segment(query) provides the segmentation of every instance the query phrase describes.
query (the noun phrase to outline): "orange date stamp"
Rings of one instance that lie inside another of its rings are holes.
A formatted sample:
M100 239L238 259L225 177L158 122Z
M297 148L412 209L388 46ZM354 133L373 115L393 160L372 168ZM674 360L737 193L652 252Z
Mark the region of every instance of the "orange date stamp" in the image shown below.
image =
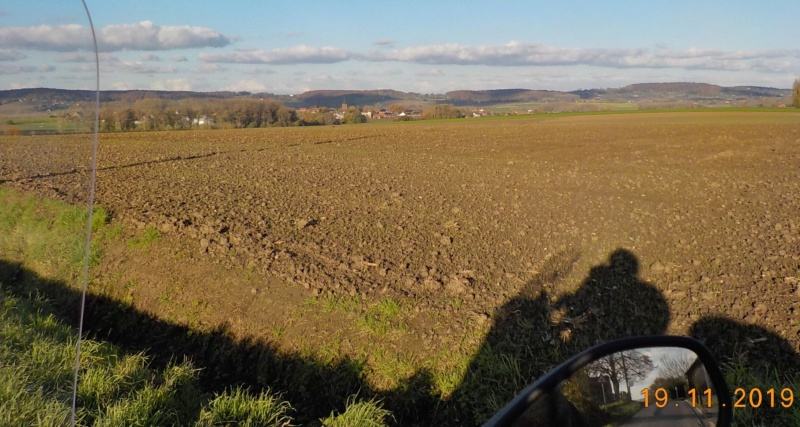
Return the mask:
M735 388L733 399L733 408L791 408L794 402L794 391L788 387L778 390L771 388L763 390L759 388L746 389L742 388ZM710 388L700 391L692 388L686 391L685 401L694 408L712 408L717 403ZM644 396L644 408L653 405L659 408L665 408L670 400L669 392L664 388L658 388L652 391L645 387L640 394Z

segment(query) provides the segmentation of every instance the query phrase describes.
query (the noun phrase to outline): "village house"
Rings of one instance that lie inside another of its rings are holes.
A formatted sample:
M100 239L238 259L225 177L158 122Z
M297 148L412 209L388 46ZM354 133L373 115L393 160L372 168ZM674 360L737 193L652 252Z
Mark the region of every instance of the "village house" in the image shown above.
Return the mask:
M204 115L198 118L193 119L192 121L192 125L196 125L200 126L207 125L212 125L214 124L214 120Z

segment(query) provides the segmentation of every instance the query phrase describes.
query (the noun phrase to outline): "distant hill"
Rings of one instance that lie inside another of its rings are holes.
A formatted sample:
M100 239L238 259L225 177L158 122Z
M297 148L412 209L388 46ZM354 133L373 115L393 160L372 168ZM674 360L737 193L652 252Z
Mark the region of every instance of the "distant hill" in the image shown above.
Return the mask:
M713 105L767 99L774 103L779 103L781 99L791 96L791 89L751 86L726 87L705 83L681 82L661 83L639 83L618 88L594 89L582 89L570 92L526 89L466 90L451 91L441 95L422 94L388 89L374 90L315 90L296 95L276 95L271 93L227 92L157 91L147 90L101 91L101 102L122 101L130 102L149 97L173 100L207 98L221 99L236 98L276 99L293 108L321 106L338 109L343 103L361 106L365 105L386 107L392 104L402 104L408 107L424 106L434 101L462 106L490 106L496 104L521 103L607 102L636 103L692 102ZM95 100L93 91L43 88L0 90L0 104L23 101L44 105Z
M452 91L445 94L447 101L459 105L486 104L516 102L571 102L579 99L579 96L571 93L555 91L520 89L501 89L497 90L484 90L480 91L466 90Z
M219 99L232 98L243 98L278 99L286 105L292 107L304 107L321 106L333 108L339 108L344 102L353 105L386 105L397 102L424 101L425 97L419 94L386 89L387 90L317 90L305 92L299 95L277 95L270 93L230 92L155 91L149 90L100 91L100 102L125 101L131 102L146 98L156 98L172 100L207 98ZM45 104L68 103L83 101L94 101L96 92L87 90L74 90L43 88L22 89L4 90L0 91L0 105L10 102L25 101Z
M636 102L651 101L726 101L765 98L779 98L791 96L791 90L766 87L750 86L743 86L727 87L705 83L681 82L669 82L667 83L648 83L634 84L618 88L581 90L570 92L577 95L582 99L595 99L601 97L610 102L625 102L632 101Z
M721 94L723 88L717 85L702 83L671 82L669 83L650 83L634 84L616 89L620 93L682 93L699 96L717 96Z
M387 90L317 90L305 92L291 97L283 96L279 98L287 105L291 106L295 105L304 107L319 106L338 108L344 103L351 105L372 105L381 104L385 105L398 102L407 101L418 101L423 99L422 95L418 94L386 89Z
M0 90L0 103L13 102L20 100L31 101L67 102L90 101L95 99L95 92L88 90L75 90L44 88L25 88L25 89ZM174 100L190 98L227 98L241 96L250 96L250 92L208 92L174 91L132 90L124 91L100 91L100 98L101 102L117 101L121 100L130 101L151 97Z

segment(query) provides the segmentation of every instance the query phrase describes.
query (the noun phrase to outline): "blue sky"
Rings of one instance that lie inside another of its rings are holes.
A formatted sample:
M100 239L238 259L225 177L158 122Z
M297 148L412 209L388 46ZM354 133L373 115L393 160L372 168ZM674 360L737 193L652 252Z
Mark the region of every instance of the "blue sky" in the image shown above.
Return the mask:
M210 2L168 1L88 1L101 46L101 89L228 90L289 94L318 89L389 89L439 94L450 90L517 88L563 90L614 87L641 82L690 81L729 85L788 87L800 73L800 48L796 34L800 1L626 1L608 2L586 1L550 2L510 1L479 2L459 1L396 1L349 3L334 2L242 1ZM32 3L16 2L0 6L0 89L27 87L93 88L93 77L86 18L80 1L45 0Z

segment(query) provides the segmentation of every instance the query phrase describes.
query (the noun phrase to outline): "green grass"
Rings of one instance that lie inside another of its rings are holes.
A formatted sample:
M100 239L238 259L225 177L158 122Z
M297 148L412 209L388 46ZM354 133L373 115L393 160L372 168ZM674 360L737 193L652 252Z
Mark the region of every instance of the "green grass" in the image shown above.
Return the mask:
M348 398L348 405L346 410L340 414L331 413L330 417L320 420L325 427L381 427L388 426L388 420L394 420L390 412L382 408L381 403L375 400L361 401L355 395Z
M0 188L0 227L3 231L0 235L0 256L4 252L13 254L35 267L47 277L63 277L72 279L77 278L84 260L85 234L88 217L85 209L50 200L41 200L29 195ZM97 234L93 240L90 253L90 265L96 265L102 257L101 244L102 234ZM93 217L93 230L102 230L108 219L108 213L101 207L96 205Z
M248 394L241 388L237 388L219 395L204 407L195 427L230 426L249 427L272 426L292 426L292 419L289 415L292 409L288 402L282 400L277 396L268 391L252 396Z
M612 422L606 426L614 426L625 422L642 409L643 405L641 402L635 401L629 401L620 400L620 401L604 406L599 407L602 409L611 417Z
M43 280L59 281L69 287L77 287L83 256L83 245L88 216L85 211L59 201L37 198L0 187L0 289L0 426L63 426L69 424L76 332L52 314L62 310L36 293ZM240 387L232 387L221 393L210 393L201 389L198 369L189 360L152 369L150 357L143 353L127 353L107 342L89 339L82 342L77 421L78 426L149 426L153 425L216 426L290 426L293 422L291 404L267 387L260 393L251 393ZM342 414L331 418L333 425L372 425L391 416L374 401L359 402L351 400ZM106 239L119 239L122 231L114 225L108 226L108 214L98 207L93 218L96 229L92 259L95 264L102 261L101 243ZM158 233L146 230L134 240L134 247L146 247L158 238ZM310 376L322 367L311 360L298 364ZM363 362L349 361L347 368L354 372L364 372ZM129 291L138 285L134 281L124 285ZM198 308L208 304L199 300Z
M360 309L362 301L360 296L356 295L352 297L345 297L332 295L322 299L323 310L327 312L338 312L345 313L354 312Z
M389 298L380 301L368 307L366 311L357 319L357 325L371 334L377 336L384 336L393 331L408 332L408 325L401 320L403 309L400 303L393 299Z
M797 402L800 398L800 374L774 371L757 371L748 367L742 362L734 360L722 365L724 375L731 391L734 405L741 396L741 392L736 394L734 389L741 388L747 393L757 388L761 391L764 401L759 408L752 407L747 400L749 393L745 398L743 408L734 408L734 426L775 425L787 426L791 425L795 426L800 425L800 406ZM788 409L781 406L781 391L786 388L792 389L794 396L794 402ZM775 407L771 407L766 392L771 389L775 390Z
M286 334L287 330L286 326L284 325L278 325L270 329L270 333L273 339L275 340L279 340Z
M64 133L87 132L91 131L92 121L88 119L81 121L71 120L61 117L37 116L29 117L15 118L3 121L2 126L7 130L12 127L16 128L25 133L30 133L34 134L38 132L50 134L55 133Z
M154 243L161 237L161 233L156 229L152 227L146 227L140 235L130 238L127 242L128 247L139 250L147 251L151 246Z
M78 396L80 426L175 425L217 426L236 421L241 426L291 426L291 405L269 390L253 395L238 388L217 395L209 401L200 391L197 378L198 370L189 362L169 365L163 371L149 368L149 358L142 353L125 354L111 344L86 339L82 344L82 360ZM61 426L69 424L69 419L75 349L75 332L47 313L48 302L40 298L17 298L0 287L0 426Z
M380 349L375 349L369 356L371 369L368 374L371 380L378 388L386 390L392 389L405 380L411 377L418 369L420 365L418 358L409 352L391 352Z

